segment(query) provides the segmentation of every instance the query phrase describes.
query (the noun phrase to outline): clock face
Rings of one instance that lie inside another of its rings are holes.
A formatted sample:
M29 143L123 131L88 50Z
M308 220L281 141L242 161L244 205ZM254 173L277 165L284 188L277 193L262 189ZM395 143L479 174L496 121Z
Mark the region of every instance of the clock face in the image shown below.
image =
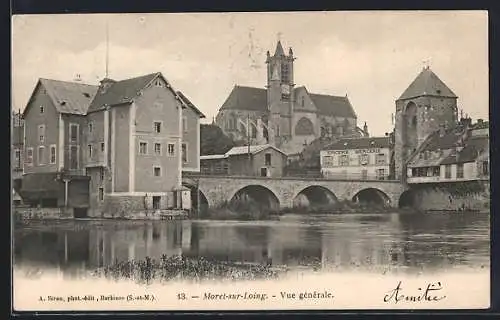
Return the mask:
M282 85L281 87L283 95L284 94L290 94L290 87L287 85Z

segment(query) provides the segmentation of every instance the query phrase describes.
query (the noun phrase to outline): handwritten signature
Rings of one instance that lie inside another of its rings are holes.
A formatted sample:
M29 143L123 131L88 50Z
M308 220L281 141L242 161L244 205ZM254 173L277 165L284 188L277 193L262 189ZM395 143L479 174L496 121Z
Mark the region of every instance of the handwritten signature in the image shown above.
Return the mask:
M399 281L398 285L393 289L386 293L384 297L384 302L388 303L393 302L396 304L401 301L406 302L437 302L447 297L444 295L440 295L441 291L444 288L440 282L427 284L427 286L423 288L421 287L417 288L418 292L408 293L407 294L408 290L403 290L402 281Z

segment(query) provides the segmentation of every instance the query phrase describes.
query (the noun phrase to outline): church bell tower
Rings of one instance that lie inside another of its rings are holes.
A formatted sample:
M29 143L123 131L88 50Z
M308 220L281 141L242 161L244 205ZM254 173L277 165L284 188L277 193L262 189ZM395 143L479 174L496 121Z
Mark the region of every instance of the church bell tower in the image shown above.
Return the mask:
M294 89L293 74L293 63L295 59L291 47L287 55L285 54L281 43L282 42L278 41L274 55L272 56L267 51L267 104L269 115L269 142L278 147L290 140L292 135L293 89Z

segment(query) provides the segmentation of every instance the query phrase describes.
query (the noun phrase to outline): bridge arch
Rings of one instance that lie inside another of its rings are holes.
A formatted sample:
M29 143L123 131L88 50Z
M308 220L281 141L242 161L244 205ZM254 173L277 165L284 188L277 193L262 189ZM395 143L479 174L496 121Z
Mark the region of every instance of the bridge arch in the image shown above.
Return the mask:
M237 190L229 199L229 205L232 207L238 207L242 204L244 208L251 208L256 207L256 209L263 209L273 211L278 211L280 207L280 202L275 192L264 186L256 184L252 184L243 187Z
M356 203L370 205L374 205L378 206L385 207L391 206L391 200L389 196L383 191L377 188L364 188L359 191L353 196L352 201Z
M313 185L314 186L309 186L303 189L296 194L293 199L293 207L322 207L336 203L338 200L337 196L329 189L323 186Z
M191 204L193 209L198 210L200 214L202 214L206 213L209 207L208 197L207 199L206 194L206 193L201 190L196 184L192 183L189 181L185 181L181 184L186 187L190 189L191 197Z
M398 208L414 208L415 206L415 196L413 191L411 190L407 190L403 192L399 198L398 204Z

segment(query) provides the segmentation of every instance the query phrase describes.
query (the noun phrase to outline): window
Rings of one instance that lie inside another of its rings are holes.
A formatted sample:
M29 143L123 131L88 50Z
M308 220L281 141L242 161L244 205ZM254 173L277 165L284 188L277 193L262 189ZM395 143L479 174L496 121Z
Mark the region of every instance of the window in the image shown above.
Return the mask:
M44 112L44 106L40 106L40 108L39 109L41 114L45 113Z
M25 163L28 165L32 165L33 163L33 148L27 148L26 151L26 156Z
M187 118L185 117L183 117L182 120L182 128L183 132L188 132Z
M70 142L77 143L78 141L78 126L79 128L78 124L70 124Z
M379 165L385 165L386 163L386 158L385 154L381 153L380 153L376 155L376 164Z
M161 197L159 196L153 196L152 199L153 205L153 209L160 209Z
M301 98L301 106L304 107L304 105L305 101L303 100L305 100L303 96Z
M445 179L451 179L451 166L452 165L449 164L445 165Z
M92 158L93 148L92 144L89 144L87 147L88 152L87 155L88 153L88 158L90 159Z
M187 148L187 144L186 143L182 143L182 160L184 163L188 162Z
M56 147L55 145L51 145L50 148L50 164L55 164L56 162Z
M339 166L348 166L349 164L349 160L348 155L342 155L340 156L339 157Z
M156 177L160 177L161 175L161 168L157 166L155 166L153 170L154 176Z
M257 130L256 126L252 124L250 127L251 129L251 138L255 138L253 139L257 138Z
M15 168L21 168L21 151L18 149L16 149L15 152Z
M459 163L458 165L457 163L457 179L465 178L464 177L464 165L463 163Z
M147 143L145 142L140 142L139 147L139 153L144 155L147 154Z
M93 132L93 122L89 122L88 125L88 129L89 133Z
M103 142L100 143L101 152L104 152L105 150L105 143Z
M287 63L282 63L281 66L281 78L282 82L288 82L289 80L289 67Z
M385 169L377 169L377 177L379 180L383 180L385 176Z
M267 177L268 175L268 171L266 167L262 167L264 168L261 168L261 176L263 177Z
M440 168L438 165L437 167L433 167L432 175L435 176L439 177L440 175Z
M45 141L45 125L39 125L38 127L38 131L39 141L40 143L44 143Z
M104 199L104 189L103 187L99 187L98 191L99 195L99 201L103 201Z
M159 143L155 143L154 146L154 151L156 155L161 155L161 144Z
M78 147L76 146L71 146L70 149L70 169L74 170L78 169L79 164L78 155Z
M161 131L161 122L154 122L154 132L156 133L160 133Z
M99 171L100 175L100 182L102 183L104 180L104 173L105 175L104 168L102 167L100 167L100 173Z
M271 166L271 155L270 153L266 153L265 156L265 165L267 166Z
M367 154L360 154L359 157L359 164L361 165L365 165L369 164L369 155Z
M487 160L482 162L482 174L485 175L489 175L489 160L488 162Z
M169 156L174 156L175 154L175 144L171 143L170 142L167 146L167 151Z
M333 156L324 156L323 159L323 167L327 168L332 167L333 167Z
M45 147L41 146L39 146L38 149L38 156L37 161L38 159L38 165L42 165L44 163Z

